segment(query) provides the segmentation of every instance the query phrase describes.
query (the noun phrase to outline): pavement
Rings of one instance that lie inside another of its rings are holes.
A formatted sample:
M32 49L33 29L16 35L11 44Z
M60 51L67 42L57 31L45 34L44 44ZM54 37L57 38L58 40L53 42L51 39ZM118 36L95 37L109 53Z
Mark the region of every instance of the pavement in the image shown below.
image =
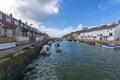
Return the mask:
M38 42L36 42L34 43L29 44L18 46L14 47L9 49L3 50L0 51L0 58L2 58L6 56L11 53L14 53L21 50L26 47L30 46L36 43Z

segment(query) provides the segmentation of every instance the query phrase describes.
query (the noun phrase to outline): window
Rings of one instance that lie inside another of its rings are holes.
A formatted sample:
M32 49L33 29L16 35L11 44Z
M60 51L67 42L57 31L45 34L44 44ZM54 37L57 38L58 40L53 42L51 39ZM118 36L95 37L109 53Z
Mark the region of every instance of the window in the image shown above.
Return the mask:
M25 25L25 28L27 28L27 25Z
M11 22L11 18L7 16L6 15L6 20L7 22Z
M19 21L18 21L14 19L14 23L15 25L19 25Z
M13 36L12 31L12 29L7 29L7 37L12 37Z
M21 36L21 31L18 27L16 30L16 34L17 36Z
M109 29L112 31L112 28Z
M25 24L21 23L21 27L24 27L24 25Z
M109 33L109 36L113 36L113 34L111 33Z
M102 36L102 34L99 35Z
M2 19L2 14L0 12L0 19Z
M5 34L4 32L5 32L4 28L2 28L2 36L6 35Z

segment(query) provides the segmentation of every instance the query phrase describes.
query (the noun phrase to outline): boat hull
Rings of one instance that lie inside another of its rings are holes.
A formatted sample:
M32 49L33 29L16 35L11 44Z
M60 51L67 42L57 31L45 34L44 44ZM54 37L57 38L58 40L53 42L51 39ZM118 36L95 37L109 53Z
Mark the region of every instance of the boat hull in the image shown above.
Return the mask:
M117 48L113 45L106 44L108 45L102 45L102 47L114 49Z

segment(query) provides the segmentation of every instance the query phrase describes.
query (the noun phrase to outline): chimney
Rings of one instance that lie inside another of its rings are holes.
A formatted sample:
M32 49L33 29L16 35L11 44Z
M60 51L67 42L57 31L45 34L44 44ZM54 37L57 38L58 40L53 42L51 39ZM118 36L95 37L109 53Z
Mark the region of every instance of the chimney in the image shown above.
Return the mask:
M19 22L21 22L21 19L19 19Z
M27 28L27 24L28 25L26 20L25 28Z
M10 12L10 17L13 18L13 16Z
M27 22L26 20L26 24L27 26Z
M19 25L21 25L21 19L19 19Z
M10 12L11 24L13 25L14 24L13 20L13 16Z

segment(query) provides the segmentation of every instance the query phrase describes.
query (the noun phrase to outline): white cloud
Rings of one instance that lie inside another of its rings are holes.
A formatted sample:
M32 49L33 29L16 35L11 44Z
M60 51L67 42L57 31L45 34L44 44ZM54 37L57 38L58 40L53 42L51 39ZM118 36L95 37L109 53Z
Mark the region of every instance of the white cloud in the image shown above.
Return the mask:
M62 33L62 30L57 29L53 28L44 27L41 22L47 21L48 20L55 15L57 15L59 12L60 5L62 2L62 0L0 0L0 10L8 14L12 13L14 17L18 19L22 19L23 23L24 22L28 21L28 24L33 24L33 27L35 27L39 29L40 29L40 31L50 34L52 36L59 36L65 33ZM43 26L38 26L39 24ZM57 34L54 34L55 33Z
M0 10L1 10L7 13L13 13L13 15L14 15L18 18L22 18L24 21L24 19L30 21L28 20L39 22L48 20L53 16L59 13L59 9L61 1L62 0L0 0Z
M68 22L66 21L61 22L64 24Z
M107 0L110 1L112 3L120 3L120 0Z
M54 37L61 37L66 34L80 30L81 30L85 27L87 27L82 25L84 24L79 24L77 27L69 26L63 29L53 28L49 28L45 26L41 25L39 29L43 32L46 32L49 36ZM90 27L92 27L91 25Z
M98 5L98 9L99 9L103 6L100 5Z
M104 6L100 4L99 6L98 4L98 9L102 9L100 10L104 11L106 10L110 7Z
M82 30L84 26L82 25L84 24L79 24L76 30Z
M54 28L50 28L42 25L39 27L40 31L47 33L49 36L54 37L61 37L66 34L71 32L76 31L72 28L74 27L69 27L62 29Z
M103 18L100 20L105 21L107 20L107 18Z

